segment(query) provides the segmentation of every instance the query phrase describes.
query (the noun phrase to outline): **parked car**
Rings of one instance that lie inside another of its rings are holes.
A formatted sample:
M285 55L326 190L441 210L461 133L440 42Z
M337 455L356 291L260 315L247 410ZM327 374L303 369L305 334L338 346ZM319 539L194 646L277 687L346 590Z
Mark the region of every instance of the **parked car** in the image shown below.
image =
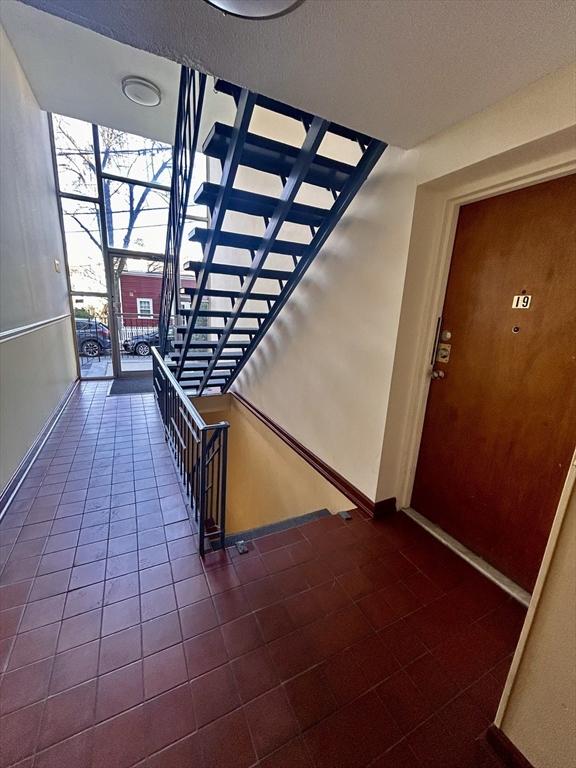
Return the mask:
M77 342L80 355L88 357L97 357L108 352L111 348L111 341L110 332L107 326L103 323L93 318L77 318L75 320Z
M157 331L147 334L137 334L123 341L123 348L126 353L138 356L147 356L151 354L151 346L159 346L159 335ZM172 344L173 334L169 332L168 341L168 352L172 352L173 348Z

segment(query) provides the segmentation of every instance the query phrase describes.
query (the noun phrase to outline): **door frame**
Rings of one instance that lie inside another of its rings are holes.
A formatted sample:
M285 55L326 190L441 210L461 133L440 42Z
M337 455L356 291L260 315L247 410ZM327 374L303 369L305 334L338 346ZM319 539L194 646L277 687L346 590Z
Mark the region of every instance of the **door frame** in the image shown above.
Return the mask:
M569 128L530 144L525 155L520 147L488 161L489 167L472 169L469 174L454 173L437 184L430 182L420 185L417 189L412 232L418 227L428 228L429 236L424 242L414 243L411 236L407 273L411 263L424 264L424 276L420 275L420 281L425 283L416 299L422 306L405 324L405 338L400 337L403 327L400 319L399 344L406 343L412 334L414 340L413 349L404 363L403 382L397 387L398 391L405 390L404 399L389 406L388 414L396 407L403 411L403 423L391 442L399 456L400 465L395 480L399 507L407 507L411 497L422 435L430 384L431 356L435 339L436 321L443 311L459 211L462 205L576 173L576 155L574 151L575 129ZM571 497L576 491L576 448L566 477L524 623L495 718L496 727L502 725L538 609ZM417 210L418 196L425 196L433 208L432 212ZM394 389L394 380L391 389L391 400Z
M418 225L416 209L419 195L424 195L428 202L432 202L441 217L429 253L428 271L418 326L411 331L416 339L415 356L416 368L410 382L408 395L411 408L400 442L399 452L404 459L399 479L399 489L398 502L400 507L408 507L410 502L422 436L430 383L431 355L435 340L437 320L441 317L445 300L459 211L461 206L564 176L576 173L576 158L554 162L548 157L536 164L542 166L527 170L525 163L519 163L498 174L500 178L496 182L484 172L477 178L463 184L460 173L451 174L453 180L440 188L433 182L419 186L417 191L413 229Z

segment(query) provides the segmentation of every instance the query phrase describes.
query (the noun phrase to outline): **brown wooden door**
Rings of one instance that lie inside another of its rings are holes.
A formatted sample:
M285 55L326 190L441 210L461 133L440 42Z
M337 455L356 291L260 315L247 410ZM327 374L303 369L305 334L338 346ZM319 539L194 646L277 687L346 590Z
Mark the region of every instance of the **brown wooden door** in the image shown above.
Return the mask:
M445 377L432 379L411 506L526 589L532 590L576 441L576 174L464 206L460 210L441 328L451 333L448 362L436 362L434 369ZM531 296L529 309L513 308L513 296Z

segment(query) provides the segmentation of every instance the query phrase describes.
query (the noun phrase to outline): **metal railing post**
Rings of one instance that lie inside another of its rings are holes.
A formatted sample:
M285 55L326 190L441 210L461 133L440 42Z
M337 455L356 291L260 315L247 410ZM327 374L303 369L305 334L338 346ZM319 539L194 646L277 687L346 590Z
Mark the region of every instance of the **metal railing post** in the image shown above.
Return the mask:
M199 551L202 558L205 553L205 535L206 513L206 431L202 428L201 433L200 458L199 507Z
M227 466L228 432L229 426L227 423L222 427L221 434L222 440L220 454L220 478L219 482L220 494L220 540L221 548L224 548L225 544L226 514L227 473Z
M153 379L157 403L164 425L165 439L170 445L191 504L191 522L197 522L200 554L204 557L206 546L205 538L218 535L222 547L225 540L225 519L227 456L227 437L229 425L226 421L208 426L167 366L158 349L154 346L152 350L153 360Z

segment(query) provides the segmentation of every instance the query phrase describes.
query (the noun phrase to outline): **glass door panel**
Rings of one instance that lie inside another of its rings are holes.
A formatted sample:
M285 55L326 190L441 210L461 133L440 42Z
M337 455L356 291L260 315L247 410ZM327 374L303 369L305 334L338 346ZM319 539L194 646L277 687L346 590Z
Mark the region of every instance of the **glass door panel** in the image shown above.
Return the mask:
M112 260L117 331L120 350L120 364L122 373L135 373L152 370L151 348L158 345L158 326L161 296L163 262L141 258L114 257Z
M109 377L113 376L112 361L112 338L109 327L109 305L106 297L89 295L72 295L76 340L77 349L80 365L80 373L82 378L96 378Z

